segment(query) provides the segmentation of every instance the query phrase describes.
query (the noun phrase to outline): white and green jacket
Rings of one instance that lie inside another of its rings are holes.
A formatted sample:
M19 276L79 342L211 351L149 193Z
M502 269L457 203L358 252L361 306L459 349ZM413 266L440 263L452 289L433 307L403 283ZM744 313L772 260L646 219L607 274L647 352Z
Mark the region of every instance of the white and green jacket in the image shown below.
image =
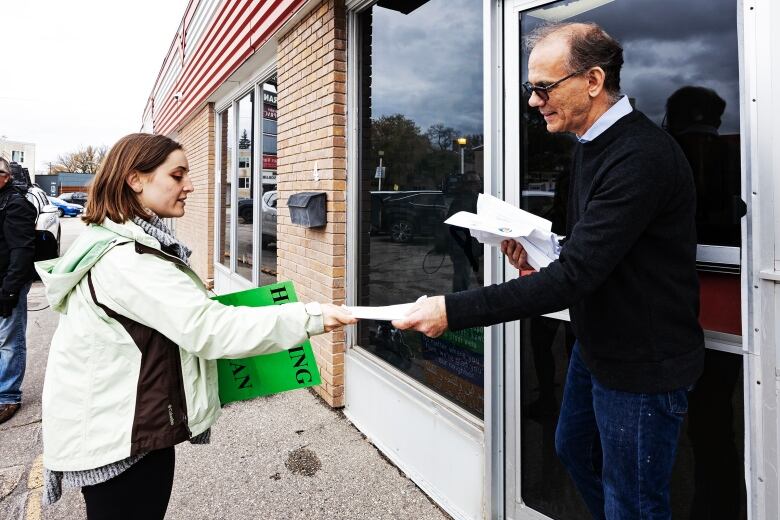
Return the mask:
M161 251L159 242L130 221L120 225L107 219L102 225L89 225L62 258L36 264L52 308L62 314L50 348L42 399L44 466L53 471L75 471L95 468L141 453L177 444L209 429L220 413L215 359L244 357L292 348L312 335L323 333L322 315L299 303L260 308L228 307L211 300L199 277L177 258Z

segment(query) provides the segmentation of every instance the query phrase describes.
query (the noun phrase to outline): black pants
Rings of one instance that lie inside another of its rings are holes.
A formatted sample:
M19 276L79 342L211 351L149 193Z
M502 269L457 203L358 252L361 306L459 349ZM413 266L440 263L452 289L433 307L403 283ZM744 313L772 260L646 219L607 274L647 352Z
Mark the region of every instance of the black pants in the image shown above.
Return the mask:
M162 520L165 516L172 488L175 463L175 449L171 447L150 452L120 475L100 484L82 487L82 492L85 498L88 520Z

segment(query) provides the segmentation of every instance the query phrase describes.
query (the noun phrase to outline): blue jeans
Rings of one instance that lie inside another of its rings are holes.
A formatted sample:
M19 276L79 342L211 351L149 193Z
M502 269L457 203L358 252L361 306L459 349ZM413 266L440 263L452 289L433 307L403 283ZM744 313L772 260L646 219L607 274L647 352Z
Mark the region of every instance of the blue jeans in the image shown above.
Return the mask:
M604 387L593 377L581 358L579 341L574 347L569 365L555 441L557 454L573 479L593 518L615 520L671 519L670 496L670 480L675 458L679 432L687 407L687 389L655 394L641 394L618 391Z
M21 402L21 387L26 365L26 337L27 315L27 297L31 284L27 283L20 291L19 300L10 317L0 319L0 404L15 404Z

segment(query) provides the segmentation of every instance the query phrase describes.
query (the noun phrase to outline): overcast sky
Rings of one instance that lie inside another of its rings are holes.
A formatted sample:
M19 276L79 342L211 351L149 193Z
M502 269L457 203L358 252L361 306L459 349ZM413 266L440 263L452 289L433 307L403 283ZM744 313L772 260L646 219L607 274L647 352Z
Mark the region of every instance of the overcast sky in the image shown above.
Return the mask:
M36 144L36 170L48 173L48 163L63 154L87 145L111 145L124 134L139 131L146 102L187 5L187 0L144 0L122 1L74 0L0 0L1 39L0 60L2 79L0 83L0 136Z
M439 123L456 128L463 133L482 133L483 104L482 35L482 4L475 0L432 0L407 15L380 7L373 8L372 51L372 117L401 113L416 122L423 132L432 124ZM625 60L621 84L624 92L633 98L638 109L660 124L664 116L666 99L679 88L686 85L702 86L716 91L727 103L720 132L734 134L739 132L739 79L738 74L736 4L731 0L616 0L585 12L566 21L595 21L623 43ZM543 21L531 12L524 19L522 30L526 32Z
M373 76L372 81L372 118L400 113L414 120L424 133L429 126L438 123L454 128L464 134L483 134L483 88L482 3L474 0L431 0L408 15L379 7L373 8L372 53Z

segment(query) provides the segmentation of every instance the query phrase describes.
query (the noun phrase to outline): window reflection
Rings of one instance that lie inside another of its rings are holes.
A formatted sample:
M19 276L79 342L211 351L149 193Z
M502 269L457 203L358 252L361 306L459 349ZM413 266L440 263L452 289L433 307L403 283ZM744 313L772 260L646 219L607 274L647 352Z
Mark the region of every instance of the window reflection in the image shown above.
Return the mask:
M740 197L740 146L738 133L721 134L722 119L727 107L726 101L714 90L705 87L686 85L673 92L667 100L664 127L676 140L685 154L693 171L698 196L696 215L698 243L738 246L740 242L740 228L738 204Z
M593 21L602 26L623 44L625 60L620 85L632 104L673 136L689 160L697 190L696 222L699 245L740 247L740 187L739 82L736 7L735 0L693 0L683 3L670 0L619 0L598 3L566 0L523 13L520 19L522 36L546 21ZM746 518L746 505L744 481L742 355L707 350L704 374L689 397L689 413L683 426L672 483L672 505L674 518ZM579 519L589 514L554 451L554 434L573 337L567 323L543 317L522 321L521 481L523 502L554 519ZM573 135L549 134L537 110L528 109L526 96L522 101L520 154L523 207L552 221L554 232L565 233L565 213L571 155L575 142ZM734 335L740 334L739 267L708 262L699 264L702 292L701 323L707 329ZM522 82L527 80L527 53L521 53Z
M467 234L444 225L443 221L456 211L474 211L483 183L482 40L482 7L481 2L433 0L395 9L398 3L382 2L361 14L362 44L361 154L362 158L359 285L358 298L361 305L388 305L412 301L424 294L439 294L483 285L483 248ZM358 344L478 416L483 414L483 329L471 329L431 339L417 333L394 330L388 322L360 322Z
M231 194L232 186L232 157L234 144L232 106L220 113L219 120L220 150L219 167L220 185L221 219L217 247L220 264L229 269L230 265L231 233L230 234L232 198Z

